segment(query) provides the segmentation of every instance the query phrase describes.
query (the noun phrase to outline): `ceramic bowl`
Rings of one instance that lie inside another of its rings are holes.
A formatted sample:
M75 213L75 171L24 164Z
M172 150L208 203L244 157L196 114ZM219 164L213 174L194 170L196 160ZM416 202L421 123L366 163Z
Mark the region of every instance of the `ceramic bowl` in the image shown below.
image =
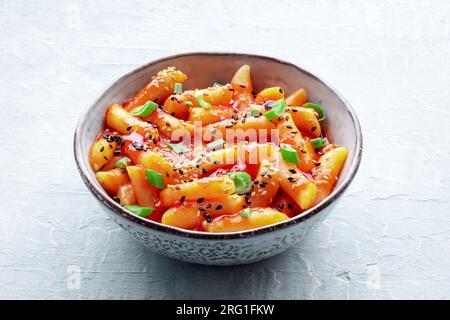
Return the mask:
M104 92L96 102L81 116L76 129L74 140L74 150L76 162L82 179L101 207L115 222L150 249L158 253L180 260L195 263L211 265L234 265L255 262L275 255L304 239L313 228L326 217L339 200L353 179L360 163L362 152L362 133L356 114L343 98L316 76L291 63L268 57L249 54L221 53L188 53L167 57L153 61L123 76ZM183 85L185 89L206 87L215 81L229 82L235 71L244 64L250 64L255 92L270 86L281 86L288 94L301 87L307 91L310 101L321 104L329 116L323 125L326 133L336 143L347 147L350 151L337 183L332 193L318 205L286 221L269 226L242 232L212 234L175 228L141 218L125 210L102 189L88 163L88 151L98 132L102 128L106 109L113 102L120 102L129 97L146 84L151 76L169 66L174 66L188 74L189 80Z

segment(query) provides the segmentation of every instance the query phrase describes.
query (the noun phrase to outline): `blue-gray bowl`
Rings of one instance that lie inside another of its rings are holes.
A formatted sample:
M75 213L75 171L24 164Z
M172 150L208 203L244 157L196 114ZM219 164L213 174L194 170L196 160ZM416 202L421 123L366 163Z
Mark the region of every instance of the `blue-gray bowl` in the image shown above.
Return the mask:
M234 265L255 262L276 255L306 237L313 227L327 216L352 181L358 169L362 154L362 133L358 119L354 111L338 93L316 76L291 63L269 57L250 54L226 53L186 53L155 60L123 76L104 92L96 102L86 110L79 120L74 137L74 151L77 166L83 181L106 213L125 230L152 250L172 258L188 262L211 265ZM123 101L145 85L150 77L168 66L175 66L189 75L189 81L183 86L188 89L206 87L215 81L228 82L239 67L248 63L252 69L252 76L256 93L265 87L280 86L289 93L301 87L306 90L310 101L320 102L329 116L323 125L327 136L332 137L332 141L349 149L349 154L333 192L318 205L286 221L253 230L229 233L210 233L185 230L165 225L144 219L125 210L105 192L97 181L88 161L89 149L99 131L103 126L105 111L110 104Z

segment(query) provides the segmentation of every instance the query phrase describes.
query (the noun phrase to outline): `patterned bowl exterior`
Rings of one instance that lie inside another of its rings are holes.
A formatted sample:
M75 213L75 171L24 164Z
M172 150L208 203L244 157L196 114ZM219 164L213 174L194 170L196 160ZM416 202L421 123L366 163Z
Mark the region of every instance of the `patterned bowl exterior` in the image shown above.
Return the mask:
M313 227L327 216L350 183L358 170L362 154L362 136L359 122L353 110L336 92L314 75L290 63L268 57L246 54L224 53L188 53L156 60L133 71L118 80L83 114L78 123L74 139L74 150L76 163L83 181L101 205L102 209L119 225L152 250L172 258L188 262L210 265L235 265L255 262L276 255L306 237ZM271 86L278 85L290 93L302 86L309 93L309 100L323 105L327 113L331 115L324 123L324 129L334 142L349 148L350 152L334 191L318 205L288 220L271 226L240 232L213 234L179 229L144 219L128 212L108 196L98 183L88 163L89 149L98 131L102 128L105 110L111 103L122 101L144 85L153 74L166 67L174 65L189 75L189 81L184 85L185 89L208 86L215 81L227 82L242 64L251 64L255 91Z

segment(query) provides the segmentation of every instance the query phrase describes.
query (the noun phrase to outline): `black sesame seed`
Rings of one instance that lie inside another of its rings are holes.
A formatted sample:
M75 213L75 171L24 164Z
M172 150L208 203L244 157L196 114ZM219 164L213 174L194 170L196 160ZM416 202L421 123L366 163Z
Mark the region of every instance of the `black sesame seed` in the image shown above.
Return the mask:
M289 173L290 172L294 174L296 173L296 170L294 169L289 169Z
M222 209L222 205L217 205L215 209L215 210L219 210Z
M205 213L204 218L205 216L205 220L209 223L212 222L213 219L212 218L210 214Z
M205 208L200 206L199 208L198 206L198 210L201 211L206 211L206 209Z
M104 147L103 145L100 149L100 152L103 152L104 151Z
M292 182L291 183L295 182L295 178L291 177L288 177L288 181Z
M185 196L183 196L180 198L180 202L184 202L185 200Z
M197 203L201 203L206 199L204 198L199 198L198 200L197 198Z
M314 126L311 128L311 132L313 132L317 129L316 126Z
M125 129L128 131L130 131L132 127L133 126L130 126Z

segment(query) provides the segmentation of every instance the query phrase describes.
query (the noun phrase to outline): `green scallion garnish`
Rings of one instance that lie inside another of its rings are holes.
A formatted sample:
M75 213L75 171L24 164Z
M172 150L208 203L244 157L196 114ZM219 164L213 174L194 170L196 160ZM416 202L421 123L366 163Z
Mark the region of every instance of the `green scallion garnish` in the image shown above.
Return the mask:
M281 99L272 103L272 106L271 104L272 109L266 112L264 115L268 120L272 120L276 119L280 117L284 114L287 105L285 99Z
M251 210L248 208L244 209L240 214L240 216L244 218L248 218L250 216Z
M252 183L251 176L246 172L229 172L231 173L227 173L234 182L236 191L239 194L244 194L249 193L252 189Z
M156 187L161 189L164 188L163 178L162 174L156 171L154 171L150 169L146 169L145 171L147 180L149 184Z
M152 214L153 212L153 208L149 207L141 207L138 205L125 205L124 208L142 217L146 217Z
M259 115L260 113L260 111L255 109L253 110L251 110L250 116L254 117Z
M301 162L300 161L297 151L291 146L287 144L282 144L280 145L281 149L281 154L284 161L296 164L297 163Z
M213 150L218 148L222 146L226 143L225 140L221 138L222 139L218 139L206 145L207 150Z
M205 109L209 109L212 108L212 105L204 100L204 99L202 95L199 95L197 98L197 100L200 106Z
M192 107L193 105L194 104L190 101L186 101L188 102L185 102L185 104Z
M327 143L327 139L323 138L319 138L321 137L317 138L311 140L311 144L312 144L314 148L320 148L324 147Z
M114 164L114 167L119 168L126 167L130 161L131 160L127 157L124 157L120 159Z
M133 111L132 114L141 117L147 117L152 114L152 112L158 108L159 106L155 102L151 101L147 101L146 103Z
M182 93L182 84L180 83L175 83L174 86L173 93L177 94Z
M189 152L190 150L187 146L182 143L175 144L169 143L168 142L168 146L172 148L177 154L181 154Z
M318 121L322 121L325 120L326 116L324 111L322 107L320 105L310 102L308 102L304 104L303 107L307 108L311 108L315 110L319 117Z

